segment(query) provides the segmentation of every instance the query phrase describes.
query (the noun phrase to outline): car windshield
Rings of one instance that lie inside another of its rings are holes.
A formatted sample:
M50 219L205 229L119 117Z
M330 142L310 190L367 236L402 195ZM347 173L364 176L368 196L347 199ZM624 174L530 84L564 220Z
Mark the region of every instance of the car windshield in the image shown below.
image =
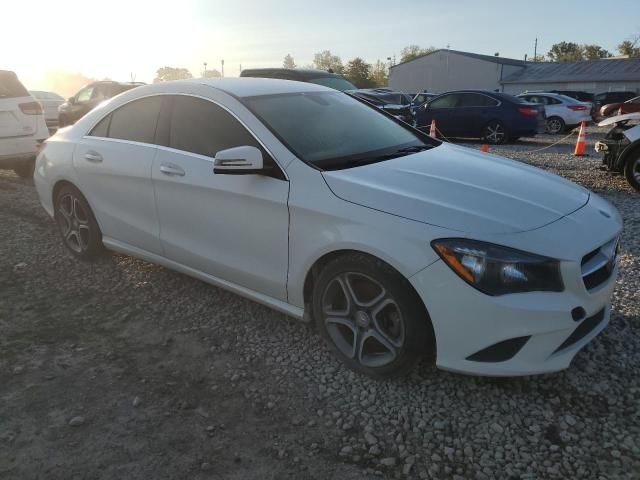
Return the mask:
M292 152L304 161L324 170L348 168L390 159L428 149L441 144L427 136L403 126L379 111L347 95L336 92L312 92L310 93L293 93L247 97L242 100L245 104Z
M309 79L308 82L320 85L337 90L341 91L352 90L356 90L357 87L344 78L338 77L324 76L326 77L321 77Z

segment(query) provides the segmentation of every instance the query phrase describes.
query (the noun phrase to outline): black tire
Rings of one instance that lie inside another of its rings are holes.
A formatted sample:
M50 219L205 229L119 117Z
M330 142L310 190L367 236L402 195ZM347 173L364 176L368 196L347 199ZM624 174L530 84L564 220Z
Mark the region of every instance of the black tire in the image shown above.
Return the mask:
M636 191L640 192L640 150L637 148L632 157L627 159L624 172L626 178L629 183Z
M421 355L431 353L435 358L435 345L431 323L421 301L409 283L401 274L379 259L363 254L354 253L338 257L327 264L317 277L313 288L312 309L316 327L336 357L352 370L376 378L382 378L407 374Z
M35 165L35 159L31 159L18 166L15 166L13 169L14 171L19 177L27 179L32 178L33 176Z
M482 135L482 140L486 143L495 145L502 144L506 142L508 138L507 132L503 123L497 120L489 121L483 128Z
M553 116L546 119L546 129L547 133L554 135L564 132L566 127L565 123L561 117Z
M90 206L80 191L75 187L68 184L60 188L56 195L54 202L54 216L62 239L65 246L76 258L83 260L90 260L100 255L105 250L102 241L102 234Z

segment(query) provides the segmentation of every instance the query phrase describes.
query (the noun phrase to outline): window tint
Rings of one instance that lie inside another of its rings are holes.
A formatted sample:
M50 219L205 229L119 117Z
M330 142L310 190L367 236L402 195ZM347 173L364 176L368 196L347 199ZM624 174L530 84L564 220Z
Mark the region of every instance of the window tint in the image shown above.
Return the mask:
M311 84L312 83L320 85L335 89L341 91L352 90L356 90L356 87L346 79L339 77L321 77L308 80Z
M198 98L186 96L174 96L173 110L170 123L169 136L169 146L181 150L213 157L219 151L234 147L248 145L262 149L253 136L232 116L226 111L214 103Z
M108 135L111 138L141 142L146 143L154 143L154 136L159 113L163 98L162 96L155 96L137 100L127 104L112 112Z
M92 99L97 101L100 102L106 99L110 98L109 85L103 84L101 85L97 85L94 89L92 93Z
M20 97L29 96L29 94L25 88L20 82L14 72L6 71L0 71L0 98L5 98Z
M111 113L104 118L93 128L89 134L89 136L104 137L108 137L109 126L111 118Z
M90 86L92 87L87 87L83 89L77 94L76 98L76 102L79 103L84 103L88 102L91 98L94 88L94 87Z
M458 95L450 94L452 95L445 95L432 101L429 105L430 108L452 108L456 106L457 98L458 100Z
M459 107L488 107L497 105L497 101L492 98L485 95L472 93L463 93L465 94L460 94L460 98L456 106Z

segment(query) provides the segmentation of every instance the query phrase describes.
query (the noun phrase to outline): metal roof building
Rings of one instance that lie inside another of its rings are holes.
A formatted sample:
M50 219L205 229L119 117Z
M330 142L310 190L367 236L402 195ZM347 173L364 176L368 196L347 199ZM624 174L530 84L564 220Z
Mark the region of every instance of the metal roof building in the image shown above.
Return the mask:
M576 62L545 62L535 63L519 60L452 50L441 49L391 67L389 77L389 87L409 93L425 90L437 93L461 89L482 89L497 90L515 94L528 90L579 90L594 93L617 90L640 91L640 58L624 59L610 59Z

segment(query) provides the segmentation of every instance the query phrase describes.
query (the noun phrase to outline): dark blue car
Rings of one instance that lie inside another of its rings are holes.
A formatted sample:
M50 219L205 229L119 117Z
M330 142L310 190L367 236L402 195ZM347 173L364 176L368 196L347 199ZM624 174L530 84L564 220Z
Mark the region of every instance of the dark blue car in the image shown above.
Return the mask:
M525 136L533 136L539 131L544 131L544 121L545 115L543 106L526 102L513 96L507 94L481 90L463 90L444 93L432 99L425 105L417 110L416 114L418 127L422 130L428 132L432 119L435 119L438 130L447 138L479 138L488 143L499 144Z

